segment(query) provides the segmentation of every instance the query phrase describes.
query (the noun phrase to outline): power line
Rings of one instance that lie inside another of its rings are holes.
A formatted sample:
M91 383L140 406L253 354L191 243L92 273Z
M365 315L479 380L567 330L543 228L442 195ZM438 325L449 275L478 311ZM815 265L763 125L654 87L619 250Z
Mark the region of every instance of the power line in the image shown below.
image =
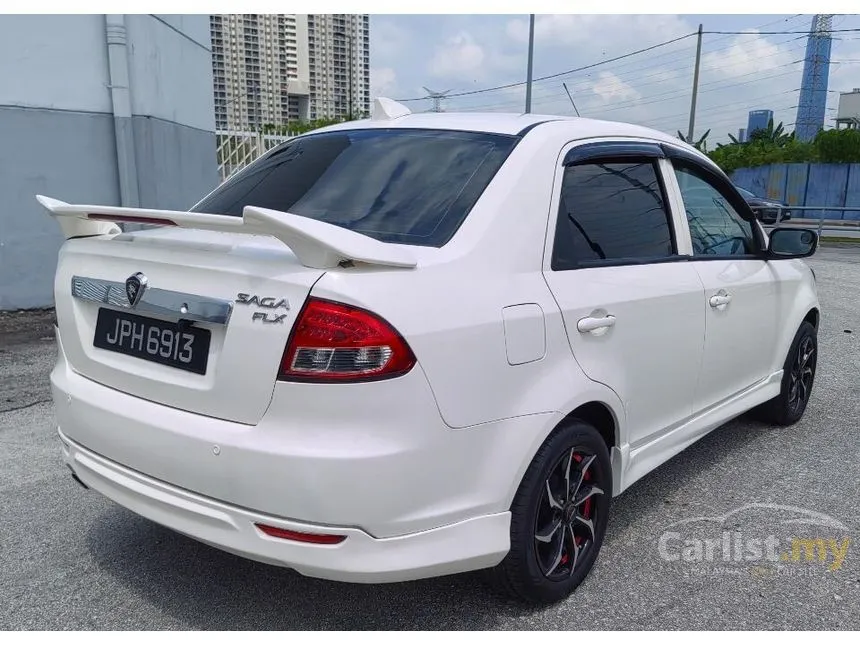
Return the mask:
M661 64L650 64L618 74L615 67L609 70L622 81L630 78L636 78L636 88L664 82L664 78L643 83L639 80L657 77L664 77L666 73L683 72L688 72L693 64L693 60L687 60L684 64L674 67L666 67L650 74L641 75L639 72L653 68L659 68ZM757 61L782 55L787 54L794 49L803 49L803 44L791 46L784 50L779 50L771 54L757 57ZM703 65L701 69L702 73L718 70L723 70L727 67L724 60L719 63L711 65ZM729 46L716 49L710 49L703 54L708 58L716 54L733 48L734 44ZM794 38L773 43L776 47L798 39ZM679 55L678 60L682 60Z
M645 78L651 78L657 76L664 76L667 72L686 71L692 66L692 61L677 67L671 67L643 76L639 73L643 70L660 67L663 63L660 59L670 56L675 60L681 60L686 57L686 53L681 50L676 50L648 57L649 63L643 66L639 66L620 73L615 70L627 67L632 64L636 65L641 61L635 61L614 66L610 71L621 80L637 75L637 87L654 83L644 83L638 82ZM803 14L797 14L790 17L758 25L753 29L758 29L781 22L788 23L799 18L804 18ZM736 47L734 42L726 46L715 49L709 48L707 56ZM518 104L519 100L515 101L511 100L487 106L494 108ZM800 41L801 37L794 37L772 43L777 47L793 41ZM706 66L702 68L702 72L724 67L721 63L720 65ZM709 45L718 42L728 40L730 36L724 36L710 41ZM507 85L487 89L481 91L497 91L511 86ZM759 58L763 59L782 54L782 50ZM576 73L576 69L569 72L563 72L549 78L561 75ZM597 64L605 64L617 59L611 59L606 61L602 61ZM469 106L468 110L473 110L480 106ZM560 93L556 95L560 100L565 96ZM749 32L740 32L747 35Z
M756 80L737 84L736 79L757 75L769 74L778 69L798 65L802 60L797 60L765 69L707 82L700 85L711 89L701 91L713 91L740 84L747 84ZM658 66L653 64L637 68L622 75L617 74L615 66L609 70L620 80L632 75L638 80L664 76L679 71L689 71L691 62L679 67L668 67L643 76L640 71ZM791 38L772 43L778 50L768 55L756 57L757 62L771 57L790 55L792 51L804 48L800 38ZM605 109L602 104L588 103L588 97L584 97L583 109L588 110L594 108L603 111L613 111L627 105L643 104L640 98L613 103L612 107ZM519 105L519 100L502 101L459 108L467 111L490 110L511 107ZM538 99L538 103L545 105L556 103L567 103L565 94L558 89L554 92L545 93ZM689 91L686 89L680 88L648 97L648 103L656 102L649 100L657 96L669 98L675 96L679 98ZM726 60L719 63L702 67L703 74L710 71L731 69L735 65L726 66ZM666 82L662 77L655 81L635 83L637 91L644 86ZM709 56L734 47L736 42L728 46L708 51ZM797 40L798 45L791 45L786 50L778 47ZM776 76L786 76L792 72ZM796 17L784 20L792 20Z
M601 112L612 112L630 107L635 107L664 102L669 94L678 94L680 95L672 98L681 98L690 91L680 89L669 93L660 94L649 97L646 101L637 100L633 101L627 101L628 105L618 104L614 104L610 107L601 110ZM752 79L747 81L736 83L732 82L730 87L736 87L758 82L760 79ZM700 90L700 94L728 89L721 85L720 87L709 87L708 89ZM778 78L793 75L795 71L791 71L780 74L767 77L770 78ZM722 83L726 81L717 81L706 84L702 84L701 87L715 83Z
M546 80L589 69L643 53L683 40L697 34L697 32L692 32L685 35L645 48L602 61L577 68L533 79L533 82ZM522 81L498 86L450 94L448 98L477 94L525 85L527 81ZM427 97L418 97L414 98L398 99L396 101L402 102L423 100Z
M666 82L666 75L674 75L676 71L683 73L691 67L692 61L676 65L688 55L685 48L675 49L647 57L648 64L643 65L641 59L610 66L606 71L611 71L616 78L658 79L647 83L635 82L637 91L642 86ZM788 56L802 45L801 41L809 34L809 30L798 31L785 29L769 31L703 31L703 33L722 36L708 42L709 47L704 54L710 55L742 46L744 39L734 39L724 46L712 50L712 44L728 40L733 36L766 35L782 35L788 38L766 41L769 49L775 46L773 53L755 57L756 62L776 56ZM793 75L796 70L774 75L775 70L794 67L803 61L796 60L763 69L702 83L700 93L717 91L758 82L758 76L762 81ZM679 99L689 90L679 89L659 93L648 97L611 103L607 106L596 101L596 97L584 96L583 111L596 110L602 113L622 110L629 106L634 109L638 106ZM690 33L646 48L580 67L534 79L534 83L548 81L632 58L643 53L684 41L696 33ZM569 97L558 87L552 88L536 84L534 101L545 106L569 101ZM450 97L465 97L524 86L524 81L487 88L453 93ZM702 66L701 73L716 70L729 70L750 61L745 60L726 66L733 56L727 56L717 63ZM497 102L490 105L470 105L463 111L468 111L521 104L521 98ZM742 110L755 105L740 106L734 102L720 105L706 105L698 112L706 114L729 107ZM735 122L737 117L720 118L707 120L707 125L712 128L724 123ZM748 98L758 102L782 95L795 93L799 90L788 91ZM656 119L656 123L668 123L677 117L686 116L686 112L682 114L661 115ZM571 83L571 89L577 93L576 84L586 88L589 81L584 79ZM789 23L804 16L799 14L773 22ZM860 29L832 30L837 33L860 32ZM737 79L751 76L755 78L739 83ZM656 69L653 73L643 75L642 70ZM793 109L781 106L773 110Z
M662 63L656 61L667 56L672 56L680 60L683 49L654 55L648 58L649 64L642 67L637 67L632 70L627 70L618 76L623 77L628 74L632 74L637 71L654 67L659 67ZM729 40L729 36L722 36L724 37L712 39L708 41L708 49L706 53L709 56L719 52L729 50L737 45L734 41L727 45L714 49L713 44ZM799 17L804 18L806 17L799 14L788 18L775 21L758 26L753 29L760 29L763 27L780 22L789 22ZM773 45L783 45L790 42L802 40L802 37L794 37L774 42ZM627 63L622 63L613 69L628 67L630 65L636 65L640 61L634 61ZM692 60L688 59L689 63L673 69L687 71L687 68L692 67ZM703 67L702 71L709 69Z
M810 31L808 29L804 31L723 31L705 31L702 33L709 34L740 35L787 35L792 34L809 35ZM860 28L851 28L847 29L831 30L828 33L837 33L860 32Z
M799 92L798 88L781 92L771 93L759 96L749 98L748 101L756 101L753 105L760 104L763 100L778 96ZM700 110L699 113L705 113L717 110L722 110L723 108L730 107L738 108L736 100L731 102L708 106ZM669 115L662 115L650 122L663 122L670 119L679 118L688 115L686 112Z
M580 67L556 73L533 79L533 82L543 81L590 69L628 58L679 42L698 34L696 31L638 50ZM804 31L703 31L702 34L717 35L808 35L808 30ZM492 87L449 94L449 98L472 95L516 87L526 85L526 80ZM860 28L850 28L852 29L834 30L830 33L860 32ZM426 100L426 97L415 97L396 100L403 102Z
M705 82L700 84L700 88L709 88L700 90L700 94L758 82L758 78L737 83L737 79L753 76L767 75L768 80L794 74L796 70L774 75L772 74L775 70L799 65L802 61L795 61L766 69L733 76L728 78ZM644 97L644 102L641 98L615 102L609 107L600 107L600 112L610 112L625 108L629 106L633 107L679 98L689 93L689 88L679 88ZM554 102L565 102L566 95L560 92L543 95L537 102L543 104ZM469 106L469 110L501 108L520 104L514 100L487 105ZM585 96L583 105L586 110L594 104L588 104L589 97ZM715 67L703 67L702 72L719 68ZM637 89L641 87L652 83L637 84Z

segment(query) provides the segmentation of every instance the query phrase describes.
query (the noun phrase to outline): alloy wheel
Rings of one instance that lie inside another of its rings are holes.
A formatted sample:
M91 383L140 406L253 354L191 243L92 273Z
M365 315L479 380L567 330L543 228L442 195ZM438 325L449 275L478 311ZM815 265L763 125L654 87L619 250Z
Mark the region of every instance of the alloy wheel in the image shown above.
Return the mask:
M597 484L599 480L595 455L586 453L576 448L572 448L556 462L545 482L538 509L534 532L535 550L540 570L546 578L556 581L571 577L589 550L595 547L595 526L597 511L595 497L604 494L604 490Z
M813 382L816 364L815 355L816 349L812 336L805 336L798 347L790 373L790 379L788 403L790 409L793 414L798 413L808 401Z

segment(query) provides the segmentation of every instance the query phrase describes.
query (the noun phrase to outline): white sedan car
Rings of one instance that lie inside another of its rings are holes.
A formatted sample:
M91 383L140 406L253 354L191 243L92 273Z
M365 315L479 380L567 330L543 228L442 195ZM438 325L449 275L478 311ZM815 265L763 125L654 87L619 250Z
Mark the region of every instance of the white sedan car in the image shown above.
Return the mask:
M399 581L485 568L508 593L531 602L555 602L572 592L593 567L604 538L611 499L653 469L726 421L753 408L775 424L792 424L803 416L815 375L819 307L813 274L803 261L818 245L814 231L775 229L768 238L726 176L702 154L668 135L633 125L540 115L413 114L392 101L377 100L372 118L329 127L290 140L267 153L185 212L73 204L38 196L65 231L55 281L59 355L51 380L64 456L77 481L153 521L226 551L321 578L364 583ZM123 231L118 222L156 225Z

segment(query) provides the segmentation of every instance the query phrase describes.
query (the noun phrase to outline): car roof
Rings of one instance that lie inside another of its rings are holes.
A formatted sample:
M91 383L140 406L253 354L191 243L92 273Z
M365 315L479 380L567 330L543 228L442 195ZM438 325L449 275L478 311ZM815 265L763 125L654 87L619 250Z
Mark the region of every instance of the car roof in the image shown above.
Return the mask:
M560 115L523 113L473 112L426 112L412 113L404 106L389 100L388 107L392 104L402 109L403 113L386 111L375 104L372 118L345 122L322 128L317 132L351 129L386 128L440 129L512 135L520 135L542 124L552 122L570 132L576 138L613 136L630 137L635 136L666 141L676 144L684 142L668 134L649 128L628 123Z
M561 136L573 140L598 137L639 138L668 144L685 149L708 165L715 166L709 158L692 146L669 134L650 128L629 123L561 115L522 113L474 112L425 112L413 113L405 106L389 99L379 98L374 101L373 115L368 119L343 122L312 131L307 134L362 129L430 129L460 131L517 136L522 136L532 130L552 129L553 136Z
M536 125L549 121L564 120L571 117L547 115L503 113L465 112L442 112L438 113L422 113L410 114L389 119L365 119L347 122L330 127L333 129L382 128L405 128L453 130L512 135L516 135Z

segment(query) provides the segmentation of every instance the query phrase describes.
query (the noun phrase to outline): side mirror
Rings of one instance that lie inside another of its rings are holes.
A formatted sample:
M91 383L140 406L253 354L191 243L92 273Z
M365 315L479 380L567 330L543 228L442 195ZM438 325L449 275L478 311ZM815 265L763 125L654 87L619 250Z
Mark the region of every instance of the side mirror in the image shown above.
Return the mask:
M778 228L770 232L768 248L768 257L772 259L787 259L808 257L815 253L818 242L818 236L816 232L809 229L787 228Z

